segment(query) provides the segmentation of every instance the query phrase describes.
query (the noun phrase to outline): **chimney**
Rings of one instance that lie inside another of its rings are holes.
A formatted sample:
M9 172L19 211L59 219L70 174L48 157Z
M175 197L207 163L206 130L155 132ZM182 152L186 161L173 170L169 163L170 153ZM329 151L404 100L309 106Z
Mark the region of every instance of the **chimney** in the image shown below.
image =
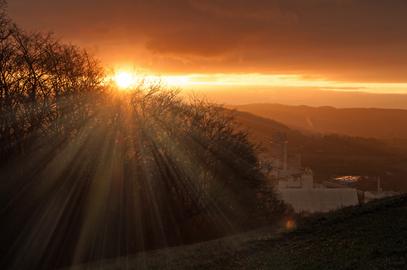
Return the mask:
M381 181L381 179L379 175L377 178L377 191L378 193L382 192Z
M287 161L288 157L287 149L288 141L284 141L283 146L283 170L286 171L287 171L288 167Z

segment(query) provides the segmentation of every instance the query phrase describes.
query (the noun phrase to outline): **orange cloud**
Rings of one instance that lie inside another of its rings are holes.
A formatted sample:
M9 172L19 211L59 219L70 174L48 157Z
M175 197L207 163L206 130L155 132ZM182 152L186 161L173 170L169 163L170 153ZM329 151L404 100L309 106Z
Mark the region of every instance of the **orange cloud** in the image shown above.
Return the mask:
M138 66L159 72L188 73L262 73L297 74L326 77L333 80L380 82L406 82L407 64L407 19L405 15L407 4L405 0L384 1L380 0L317 0L313 1L295 0L278 1L274 0L183 0L161 1L157 0L119 1L96 0L82 1L77 0L65 1L41 0L15 0L10 2L10 9L15 20L24 26L44 30L52 30L64 38L94 49L107 63L116 63L122 61L135 62Z

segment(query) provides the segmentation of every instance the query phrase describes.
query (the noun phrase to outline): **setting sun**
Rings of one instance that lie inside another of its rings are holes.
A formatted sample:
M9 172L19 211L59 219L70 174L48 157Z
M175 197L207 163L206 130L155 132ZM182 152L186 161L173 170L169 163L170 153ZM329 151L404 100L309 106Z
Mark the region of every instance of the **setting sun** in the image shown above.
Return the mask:
M179 75L171 76L163 75L145 74L128 71L123 70L119 70L111 77L109 76L105 79L110 80L116 85L118 89L123 90L130 90L140 84L149 85L160 84L164 86L176 87L180 87L182 86L199 84L199 82L195 83L189 76L183 76Z
M129 72L124 71L120 71L118 72L117 72L113 79L119 89L128 89L134 86L136 82L136 76L133 74Z

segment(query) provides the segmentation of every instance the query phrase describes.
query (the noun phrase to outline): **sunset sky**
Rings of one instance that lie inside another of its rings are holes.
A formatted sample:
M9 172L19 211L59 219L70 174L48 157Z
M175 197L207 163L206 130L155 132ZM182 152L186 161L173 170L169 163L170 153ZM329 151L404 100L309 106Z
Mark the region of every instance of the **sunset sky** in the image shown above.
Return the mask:
M403 0L241 0L173 0L169 1L147 0L74 0L66 1L44 0L9 0L9 10L12 18L25 29L51 31L64 40L85 47L99 57L106 66L122 69L130 69L145 73L166 76L189 87L203 88L228 87L283 87L327 89L391 93L407 93L407 1Z

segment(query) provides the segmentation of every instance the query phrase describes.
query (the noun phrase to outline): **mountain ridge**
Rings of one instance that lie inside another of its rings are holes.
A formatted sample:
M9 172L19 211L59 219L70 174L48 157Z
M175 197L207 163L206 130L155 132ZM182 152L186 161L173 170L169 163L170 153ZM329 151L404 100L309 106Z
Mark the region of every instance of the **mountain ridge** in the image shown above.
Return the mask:
M234 109L277 121L289 127L309 132L327 134L338 134L356 137L374 138L390 140L399 139L407 139L407 110L399 109L369 108L338 108L327 106L314 107L305 105L296 106L267 103L255 103L251 104L227 106Z

